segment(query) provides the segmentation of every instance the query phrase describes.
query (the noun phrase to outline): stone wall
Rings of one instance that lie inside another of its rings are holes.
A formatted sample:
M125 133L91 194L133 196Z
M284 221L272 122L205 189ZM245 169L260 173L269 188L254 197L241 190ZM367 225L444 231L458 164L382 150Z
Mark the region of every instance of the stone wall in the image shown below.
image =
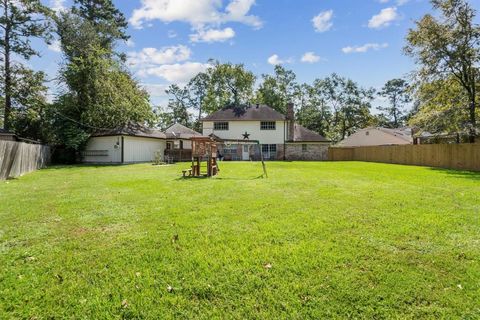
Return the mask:
M328 151L329 145L320 143L304 143L306 144L298 143L286 143L286 160L291 161L324 161L328 159ZM303 145L307 146L305 151Z

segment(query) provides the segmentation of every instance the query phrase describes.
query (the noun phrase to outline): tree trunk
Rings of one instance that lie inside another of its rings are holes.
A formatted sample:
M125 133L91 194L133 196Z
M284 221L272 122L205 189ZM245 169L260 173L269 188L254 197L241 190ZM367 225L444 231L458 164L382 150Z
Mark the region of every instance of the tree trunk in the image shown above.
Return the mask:
M470 107L469 109L470 121L469 140L470 143L475 143L476 139L476 99L474 95L471 99Z
M11 27L9 22L8 11L8 4L4 1L4 14L6 22L5 27L5 32L4 39L5 43L4 54L4 68L5 78L4 91L5 95L4 116L4 129L8 131L10 128L10 118L12 102L11 100L12 82L11 76L10 53L10 37Z

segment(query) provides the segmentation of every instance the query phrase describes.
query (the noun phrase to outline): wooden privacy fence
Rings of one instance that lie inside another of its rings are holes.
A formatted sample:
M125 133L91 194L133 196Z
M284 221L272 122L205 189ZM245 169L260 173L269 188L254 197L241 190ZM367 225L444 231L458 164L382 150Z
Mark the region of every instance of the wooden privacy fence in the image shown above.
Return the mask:
M36 144L30 144L22 142L10 141L4 141L0 140L0 180L4 180L10 178L16 178L26 173L34 171L38 169L46 167L50 161L50 148L47 146Z
M439 144L417 145L379 146L357 147L330 147L328 153L328 159L331 161L361 161L423 166L438 167L452 169L480 171L480 143L475 144Z

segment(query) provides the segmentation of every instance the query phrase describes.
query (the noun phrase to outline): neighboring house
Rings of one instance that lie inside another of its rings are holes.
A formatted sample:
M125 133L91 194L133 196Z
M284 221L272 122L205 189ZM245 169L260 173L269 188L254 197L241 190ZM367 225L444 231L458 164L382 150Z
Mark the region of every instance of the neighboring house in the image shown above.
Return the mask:
M172 125L165 130L166 137L167 137L166 145L165 156L167 160L169 159L175 162L182 161L190 161L192 154L192 148L191 137L198 137L203 135L187 127L177 123Z
M166 149L169 150L180 149L180 150L184 149L191 150L192 147L191 142L191 137L196 136L203 136L194 130L187 127L183 125L177 123L172 125L165 130L167 141Z
M113 130L106 130L95 134L91 136L83 153L83 161L89 163L125 163L146 162L153 161L158 153L162 158L166 147L166 134L158 130L149 129L139 125L131 124L124 127Z
M337 146L344 147L374 146L395 145L402 145L413 144L412 132L411 128L405 128L393 129L378 127L372 127L368 128L359 130L353 134L338 143Z
M0 140L7 141L16 141L17 139L16 135L13 133L0 128Z
M257 105L228 107L213 113L202 119L203 131L203 136L212 136L219 142L218 150L225 160L260 160L260 149L265 160L327 160L328 147L330 142L322 136L299 125L294 122L294 109L293 104L289 104L286 116L265 105ZM256 145L257 140L261 146Z

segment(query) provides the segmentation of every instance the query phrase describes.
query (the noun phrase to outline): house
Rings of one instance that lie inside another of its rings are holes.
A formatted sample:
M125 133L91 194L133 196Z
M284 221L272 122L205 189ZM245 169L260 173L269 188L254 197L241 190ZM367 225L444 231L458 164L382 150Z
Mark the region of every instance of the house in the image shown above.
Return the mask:
M198 136L202 136L202 134L197 132L196 131L185 126L180 124L176 123L167 128L165 132L167 138L167 142L166 149L169 150L180 149L180 150L184 149L191 150L191 137Z
M16 135L15 134L4 129L1 129L0 127L0 140L7 141L16 141L17 139Z
M166 138L166 145L165 156L171 159L176 162L181 161L190 161L192 153L191 154L192 148L191 137L201 137L202 135L194 130L187 127L183 125L177 123L172 125L165 130Z
M393 129L378 127L371 127L369 128L361 129L338 143L338 146L343 147L377 146L394 145L402 145L413 144L412 132L411 128L405 128Z
M101 131L91 136L83 153L83 161L87 163L124 163L147 162L153 161L158 154L163 158L166 147L167 135L159 130L150 129L138 124L129 124L118 129Z
M330 142L322 136L295 123L294 116L294 104L287 104L287 116L265 105L231 106L213 113L202 119L203 135L214 137L218 142L218 150L225 160L260 160L262 151L263 158L267 160L326 160Z

